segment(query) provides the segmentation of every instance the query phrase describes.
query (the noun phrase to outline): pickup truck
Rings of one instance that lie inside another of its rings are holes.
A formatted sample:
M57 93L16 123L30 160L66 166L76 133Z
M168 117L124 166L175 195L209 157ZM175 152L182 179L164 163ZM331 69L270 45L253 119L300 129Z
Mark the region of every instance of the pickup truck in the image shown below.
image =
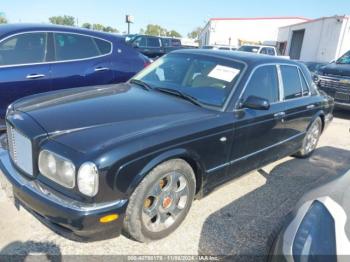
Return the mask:
M241 47L237 49L237 51L250 52L258 54L261 54L273 56L278 56L280 57L289 59L291 57L287 56L284 56L280 55L279 51L274 46L260 45L242 45Z
M184 48L182 44L180 39L173 38L161 37L145 35L136 35L130 38L126 38L126 42L143 54L150 58L157 58L163 56L163 55L175 50Z
M319 89L324 91L330 96L334 98L335 102L335 107L350 110L350 50L338 59L318 69L316 83L318 85Z

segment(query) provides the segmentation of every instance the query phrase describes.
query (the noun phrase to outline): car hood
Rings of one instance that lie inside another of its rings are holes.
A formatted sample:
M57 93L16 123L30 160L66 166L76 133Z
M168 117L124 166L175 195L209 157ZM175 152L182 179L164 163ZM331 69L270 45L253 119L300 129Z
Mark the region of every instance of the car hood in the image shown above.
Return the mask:
M79 151L85 152L95 147L112 143L118 143L164 129L203 120L216 115L214 111L201 108L183 99L152 90L148 91L132 84L123 84L72 89L33 96L17 102L13 105L13 109L27 114L33 118L47 133L50 138L69 146Z
M327 65L320 68L319 71L321 75L336 75L341 76L350 77L350 64L343 64L331 63Z

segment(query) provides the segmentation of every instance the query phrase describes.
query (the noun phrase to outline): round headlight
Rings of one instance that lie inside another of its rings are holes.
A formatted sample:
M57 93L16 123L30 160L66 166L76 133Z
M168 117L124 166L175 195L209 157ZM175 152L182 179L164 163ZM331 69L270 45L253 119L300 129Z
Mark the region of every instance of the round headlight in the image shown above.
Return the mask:
M75 167L73 163L69 160L65 158L47 150L40 151L38 164L40 173L50 179L63 186L70 188L74 188L75 184Z
M51 154L47 154L47 166L48 170L51 174L55 174L57 170L56 164L56 160L54 156Z
M96 195L98 191L99 178L98 175L98 170L95 164L91 162L85 162L80 168L78 172L78 175L77 180L79 191L83 194L92 197Z

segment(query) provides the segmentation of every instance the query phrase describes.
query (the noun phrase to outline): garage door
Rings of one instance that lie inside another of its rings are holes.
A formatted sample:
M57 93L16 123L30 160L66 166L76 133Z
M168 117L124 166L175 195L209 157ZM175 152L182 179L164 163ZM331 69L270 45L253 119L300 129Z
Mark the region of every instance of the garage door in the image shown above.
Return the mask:
M303 42L305 31L304 29L302 30L293 31L290 50L289 55L291 59L300 59L301 50Z

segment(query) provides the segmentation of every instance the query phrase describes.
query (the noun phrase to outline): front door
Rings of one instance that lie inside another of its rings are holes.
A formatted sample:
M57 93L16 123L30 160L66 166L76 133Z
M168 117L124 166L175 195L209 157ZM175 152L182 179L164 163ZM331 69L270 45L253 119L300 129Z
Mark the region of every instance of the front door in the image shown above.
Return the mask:
M51 87L51 80L50 65L46 62L50 62L50 53L47 49L48 38L48 34L44 32L27 32L25 33L18 34L1 41L0 46L0 118L4 118L6 110L9 104L20 98L38 93L50 91Z
M231 161L229 167L228 178L230 179L262 166L266 163L273 161L279 157L279 148L283 145L283 141L288 138L285 133L284 116L284 105L281 103L279 83L276 65L265 65L256 69L248 83L243 93L241 100L243 103L243 107L235 112L236 123L230 157ZM248 108L244 108L244 101L251 96L255 96L269 100L270 106L269 110L259 110Z

